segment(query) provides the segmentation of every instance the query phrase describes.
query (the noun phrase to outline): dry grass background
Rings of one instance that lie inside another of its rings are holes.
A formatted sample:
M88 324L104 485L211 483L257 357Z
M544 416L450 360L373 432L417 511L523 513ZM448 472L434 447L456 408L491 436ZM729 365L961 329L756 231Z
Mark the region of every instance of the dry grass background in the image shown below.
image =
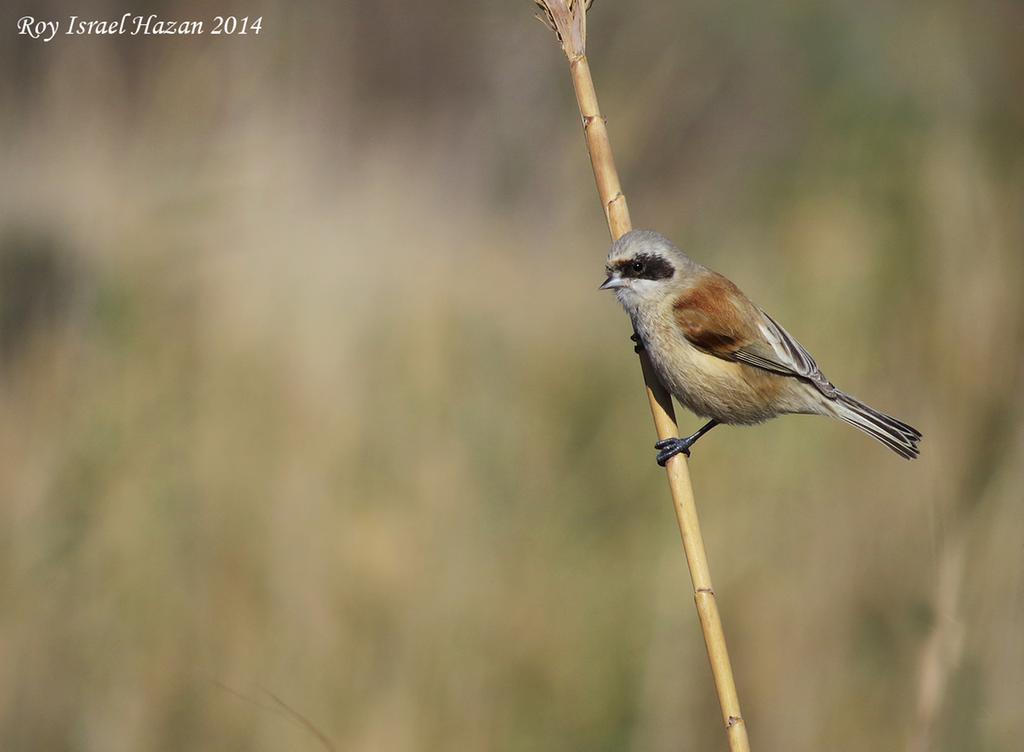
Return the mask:
M217 7L265 17L262 37L242 39L59 39L46 46L13 36L13 18L65 16L61 3L14 3L5 9L0 91L0 750L321 749L315 736L284 715L271 694L312 721L341 750L704 750L724 747L669 500L649 446L653 440L624 315L596 289L607 243L560 54L525 2L417 4L378 2ZM691 466L745 713L756 749L1016 750L1024 727L1024 498L1024 397L1024 191L1021 8L1012 2L635 2L597 2L589 28L592 62L637 226L655 226L734 280L793 331L841 386L919 426L926 435L922 460L909 465L838 423L793 417L755 429L721 429L702 443ZM206 15L204 3L155 3L165 17ZM122 8L93 1L72 11L101 18Z

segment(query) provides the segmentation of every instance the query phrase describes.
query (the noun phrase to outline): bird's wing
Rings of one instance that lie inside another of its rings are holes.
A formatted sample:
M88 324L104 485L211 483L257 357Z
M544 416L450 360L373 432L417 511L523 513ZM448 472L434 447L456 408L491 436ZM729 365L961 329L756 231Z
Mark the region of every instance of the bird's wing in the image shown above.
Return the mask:
M813 358L802 345L766 313L752 304L732 282L718 274L712 274L699 285L684 293L678 298L674 306L675 319L687 340L700 349L722 359L735 361L783 375L808 380L827 397L834 398L837 390L821 372Z
M809 352L779 324L763 310L757 309L762 319L757 325L764 337L750 347L737 351L736 360L801 378L811 382L825 397L836 398L837 390L824 375Z

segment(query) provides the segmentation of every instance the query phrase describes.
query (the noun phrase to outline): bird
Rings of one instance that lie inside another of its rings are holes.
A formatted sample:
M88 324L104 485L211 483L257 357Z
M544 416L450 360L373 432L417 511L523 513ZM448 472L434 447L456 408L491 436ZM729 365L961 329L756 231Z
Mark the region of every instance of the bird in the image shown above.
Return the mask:
M654 231L637 229L625 233L611 245L606 264L607 277L598 289L612 290L632 320L637 352L645 351L657 377L680 404L709 421L691 436L667 438L655 444L659 466L681 453L689 457L693 444L718 424L754 425L783 414L816 414L835 418L862 430L908 461L919 456L920 431L844 393L826 378L809 352L770 315L757 306L729 279L695 261L664 236Z

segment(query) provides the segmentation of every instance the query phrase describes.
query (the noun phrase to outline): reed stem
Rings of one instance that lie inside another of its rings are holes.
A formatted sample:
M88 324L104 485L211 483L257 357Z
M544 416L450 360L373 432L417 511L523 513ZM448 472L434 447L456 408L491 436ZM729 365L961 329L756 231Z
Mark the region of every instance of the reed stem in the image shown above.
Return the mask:
M750 752L746 727L741 711L698 518L686 457L680 453L667 462L666 470L694 592L695 601L731 752ZM619 182L605 121L600 112L595 88L585 53L586 29L586 10L593 0L534 0L542 12L537 16L556 33L567 57L600 199L613 241L632 229L627 203ZM641 350L640 359L647 396L659 440L679 436L671 398L654 373L646 353Z

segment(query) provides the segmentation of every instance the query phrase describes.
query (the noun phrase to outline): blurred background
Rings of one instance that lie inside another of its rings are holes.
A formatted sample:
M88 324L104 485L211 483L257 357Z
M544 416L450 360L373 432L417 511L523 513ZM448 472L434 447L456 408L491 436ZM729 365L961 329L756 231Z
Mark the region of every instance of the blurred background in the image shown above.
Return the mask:
M0 54L0 742L2 750L537 750L712 750L726 747L679 538L625 316L611 295L597 293L608 242L563 56L527 1L160 3L81 2L6 2ZM691 469L739 689L755 750L1017 750L1024 727L1024 253L1024 6L1011 0L867 2L849 0L597 1L590 14L590 59L636 226L657 228L737 283L797 336L838 385L924 431L922 459L908 464L860 433L820 418L790 417L753 429L721 428L699 444ZM115 18L125 11L212 21L213 14L263 16L261 35L240 37L59 37L48 44L15 35L16 18Z

